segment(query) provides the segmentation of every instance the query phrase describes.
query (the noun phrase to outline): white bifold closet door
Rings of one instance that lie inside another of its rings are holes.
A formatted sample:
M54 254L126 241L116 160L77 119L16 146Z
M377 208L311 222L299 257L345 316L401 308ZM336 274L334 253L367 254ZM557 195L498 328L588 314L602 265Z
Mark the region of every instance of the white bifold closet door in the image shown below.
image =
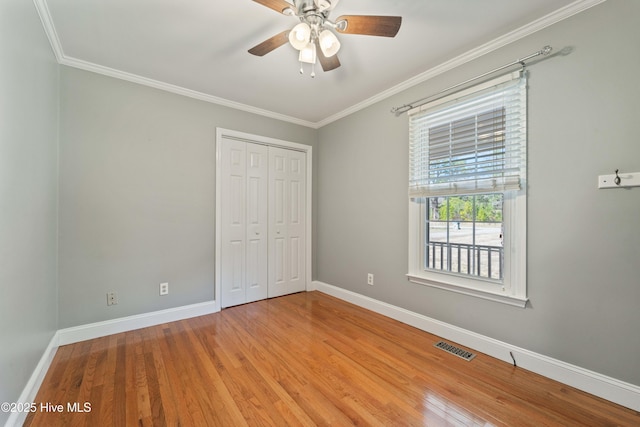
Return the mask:
M305 153L278 148L269 147L269 279L268 294L270 298L306 290L305 275L305 194L306 160Z
M222 236L221 259L222 301L225 307L246 303L266 298L268 294L268 281L267 268L268 242L267 238L268 228L268 147L224 138L221 151L222 155L221 169L222 189L221 232Z
M305 153L225 138L223 137L221 151L221 219L221 255L220 271L221 283L221 307L227 307L305 290L305 173L306 160Z

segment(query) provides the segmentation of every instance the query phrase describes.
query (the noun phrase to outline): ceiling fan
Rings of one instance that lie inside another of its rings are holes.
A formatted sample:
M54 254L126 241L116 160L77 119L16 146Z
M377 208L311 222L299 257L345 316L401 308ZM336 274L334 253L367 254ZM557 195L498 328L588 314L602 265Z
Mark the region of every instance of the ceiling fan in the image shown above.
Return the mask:
M395 37L401 25L402 18L398 16L344 15L334 20L329 20L329 15L340 0L293 0L293 4L283 0L252 0L283 14L299 18L300 22L290 30L286 30L274 36L251 48L248 52L257 56L262 56L289 42L296 49L300 51L299 58L301 64L300 73L303 74L302 63L312 64L312 70L311 77L316 76L313 67L317 58L325 72L338 68L341 64L336 54L340 48L340 42L332 30L345 34L356 34L389 37Z

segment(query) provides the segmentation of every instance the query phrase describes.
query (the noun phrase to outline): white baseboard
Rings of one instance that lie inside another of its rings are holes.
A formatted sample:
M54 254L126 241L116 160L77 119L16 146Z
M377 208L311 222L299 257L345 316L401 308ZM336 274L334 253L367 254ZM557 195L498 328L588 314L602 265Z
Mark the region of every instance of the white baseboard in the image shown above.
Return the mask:
M640 387L573 365L466 330L378 300L318 281L314 281L311 288L407 324L512 364L510 352L514 355L518 366L586 392L640 412Z
M17 402L34 402L38 391L55 355L56 351L59 346L65 345L109 335L199 316L214 313L220 310L215 301L200 303L131 316L58 330L54 335L24 389ZM26 419L27 413L12 413L5 423L5 427L21 426Z
M58 330L59 345L65 345L109 335L133 330L157 325L169 322L210 314L219 311L215 301L211 301L157 311L110 320Z
M56 332L51 339L41 358L24 388L23 391L16 402L25 403L35 402L35 398L54 357L57 349L59 345L58 332ZM5 427L21 426L25 422L28 412L12 412L6 422Z
M640 411L640 387L524 349L430 318L426 316L340 288L318 281L313 281L307 290L317 290L394 319L504 361L508 363L512 362L509 353L513 353L518 366L634 410ZM58 347L64 345L113 334L218 312L220 308L212 301L132 316L59 330L54 335L19 398L18 402L34 402L38 390L49 368ZM23 424L27 414L23 413L12 413L4 427L18 426Z

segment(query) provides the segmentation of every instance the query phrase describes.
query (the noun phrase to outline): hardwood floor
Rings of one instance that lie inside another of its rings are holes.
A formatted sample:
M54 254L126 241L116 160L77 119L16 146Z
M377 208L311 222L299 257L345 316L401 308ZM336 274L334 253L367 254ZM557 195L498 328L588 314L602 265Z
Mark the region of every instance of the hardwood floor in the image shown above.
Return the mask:
M640 414L482 354L469 362L432 347L440 338L318 292L297 294L226 309L219 313L119 334L60 347L37 396L36 402L64 405L61 412L36 411L28 416L25 426L186 426L331 425L526 426L640 426ZM75 403L87 412L72 412L68 406Z

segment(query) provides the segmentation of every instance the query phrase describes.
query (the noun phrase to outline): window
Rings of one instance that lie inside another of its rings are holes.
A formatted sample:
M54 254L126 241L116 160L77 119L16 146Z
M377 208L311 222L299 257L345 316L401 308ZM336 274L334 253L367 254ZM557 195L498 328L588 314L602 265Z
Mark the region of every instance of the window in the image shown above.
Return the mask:
M503 193L495 194L428 198L420 202L427 203L424 267L429 270L455 273L493 280L500 282L503 278L503 226L502 219Z
M414 109L410 111L409 242L409 281L525 307L526 292L526 74L518 72L503 76L475 87Z

